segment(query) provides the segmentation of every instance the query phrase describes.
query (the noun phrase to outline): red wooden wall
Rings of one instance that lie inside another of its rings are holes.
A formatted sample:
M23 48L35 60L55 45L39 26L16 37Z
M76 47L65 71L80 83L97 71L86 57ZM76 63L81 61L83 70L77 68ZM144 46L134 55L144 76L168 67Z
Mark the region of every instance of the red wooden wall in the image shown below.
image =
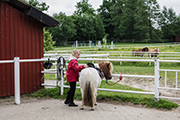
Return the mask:
M39 22L28 16L22 12L14 8L8 4L0 1L0 60L13 60L15 56L16 57L20 57L20 59L39 59L43 57L43 29L44 25L40 22ZM30 93L35 91L41 88L41 84L43 81L42 77L41 70L43 70L42 62L30 62L26 63L22 62L24 63L20 63L20 90L21 94ZM9 64L5 63L7 64L0 64L0 97L14 95L14 65L13 63Z

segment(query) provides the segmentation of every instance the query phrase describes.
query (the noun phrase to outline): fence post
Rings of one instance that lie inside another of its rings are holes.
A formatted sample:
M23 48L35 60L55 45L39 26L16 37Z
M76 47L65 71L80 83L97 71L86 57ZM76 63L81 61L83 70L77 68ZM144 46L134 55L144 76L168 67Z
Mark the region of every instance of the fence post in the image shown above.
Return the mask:
M157 103L159 100L159 77L160 79L159 74L159 58L155 58L155 99Z
M78 46L78 41L76 39L76 49Z
M89 47L91 47L91 43L92 43L89 39Z
M64 89L64 72L63 74L64 70L63 72L64 66L63 67L64 63L63 57L60 58L61 66L61 74L60 72L61 76L61 95L63 95Z
M56 50L55 52L55 58L58 59L57 56L58 54ZM57 61L55 61L56 66L55 64L55 70L57 70ZM57 79L57 74L55 74L55 78Z
M151 58L151 52L148 53L150 60ZM149 66L151 66L151 62L149 62Z
M111 41L111 49L113 49L113 41Z
M122 51L120 51L120 59L122 59ZM122 65L122 61L120 61L120 65Z
M109 56L107 56L107 59L109 59ZM107 53L108 54L109 54L108 50Z
M93 56L94 54L94 51L92 51ZM93 58L95 57L91 57ZM94 64L94 61L93 62Z
M15 90L15 104L20 104L20 68L19 57L14 57L14 76L15 82L14 80Z

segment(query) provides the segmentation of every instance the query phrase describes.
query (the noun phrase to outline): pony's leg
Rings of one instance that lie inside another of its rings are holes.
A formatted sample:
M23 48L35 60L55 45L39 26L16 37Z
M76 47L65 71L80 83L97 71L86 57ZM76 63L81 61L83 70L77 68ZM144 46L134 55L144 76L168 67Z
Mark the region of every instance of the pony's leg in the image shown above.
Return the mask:
M84 99L82 95L82 104L80 108L80 110L84 110L84 104L83 99Z
M96 110L95 109L96 104L97 106L96 101L97 89L95 89L94 94L94 103L92 107L91 108L92 111Z
M82 104L80 110L84 110L84 101L83 103L84 98L82 89L81 88L82 98Z
M94 101L95 104L93 105L97 106L97 99L96 98L97 94L97 90L95 90L95 94Z
M84 106L82 102L82 107L81 105L80 110L84 110Z
M92 108L91 106L91 110L94 111L95 109L95 107L94 104Z

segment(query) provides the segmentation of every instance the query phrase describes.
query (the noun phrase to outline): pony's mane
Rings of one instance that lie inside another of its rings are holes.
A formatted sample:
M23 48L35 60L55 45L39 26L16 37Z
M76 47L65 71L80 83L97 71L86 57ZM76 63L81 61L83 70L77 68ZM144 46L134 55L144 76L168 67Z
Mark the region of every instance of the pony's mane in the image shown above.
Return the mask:
M113 64L111 62L107 61L102 61L104 62L101 62L98 64L105 63L109 64L109 67L110 71L113 71Z

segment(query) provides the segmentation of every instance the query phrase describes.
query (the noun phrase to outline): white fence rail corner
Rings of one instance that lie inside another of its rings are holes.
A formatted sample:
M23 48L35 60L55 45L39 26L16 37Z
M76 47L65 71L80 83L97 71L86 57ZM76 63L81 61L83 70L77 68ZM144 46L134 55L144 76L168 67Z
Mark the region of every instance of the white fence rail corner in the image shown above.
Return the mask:
M123 75L123 77L134 77L147 78L151 78L155 79L155 87L154 92L149 92L131 91L120 90L108 89L100 88L97 90L111 91L116 92L120 92L140 94L151 94L155 95L156 102L157 101L159 101L159 98L163 98L174 99L171 97L166 97L160 96L159 91L159 89L177 90L180 90L180 88L178 88L177 72L180 72L180 70L169 70L161 69L159 68L160 62L176 62L180 63L180 61L178 60L159 60L157 57L155 60L137 59L108 59L108 58L106 55L107 59L89 58L80 58L77 60L82 61L116 61L120 62L121 61L138 62L154 62L155 67L155 71L154 76L142 75ZM48 59L49 58L35 59L26 59L20 60L20 58L19 57L15 57L14 60L8 60L0 61L0 64L10 63L14 63L14 77L15 85L14 83L15 89L15 104L20 104L20 62L34 62L47 61ZM160 77L159 72L162 71L171 71L176 72L176 83L175 88L168 88L167 86L163 87L160 87L159 84L159 79ZM61 78L61 86L60 84L61 90L61 95L63 95L64 89L65 88L70 86L68 86L64 85L64 78ZM41 71L41 73L48 73L53 71ZM57 58L51 58L51 60L56 61L57 61ZM115 76L119 76L121 75L115 74L112 75ZM180 98L173 98L176 99L180 100ZM64 69L62 66L61 67L61 69ZM53 72L53 74L55 73L57 72ZM41 84L44 85L45 87L45 84ZM62 77L64 76L62 75L61 75ZM68 60L67 58L66 60ZM63 74L62 72L61 74Z

